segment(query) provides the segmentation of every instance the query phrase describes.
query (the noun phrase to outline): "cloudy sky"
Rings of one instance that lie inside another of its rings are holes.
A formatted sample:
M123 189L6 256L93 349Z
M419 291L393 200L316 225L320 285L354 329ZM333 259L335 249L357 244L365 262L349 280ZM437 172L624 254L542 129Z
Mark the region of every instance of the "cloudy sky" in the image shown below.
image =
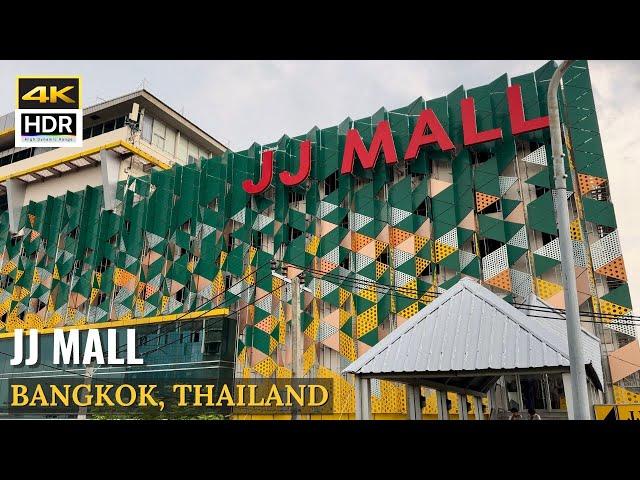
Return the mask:
M0 86L7 94L0 97L0 114L15 109L14 89L16 74L79 74L83 76L83 103L88 105L144 87L232 149L244 149L253 142L264 143L275 141L285 133L292 136L307 132L314 126L325 127L339 123L347 117L358 118L372 114L382 106L391 109L406 105L419 96L434 98L444 95L463 83L467 88L485 84L506 72L511 76L530 72L542 65L544 60L512 61L183 61L0 61ZM632 296L637 313L640 306L640 227L636 220L636 212L640 205L640 160L634 154L640 147L640 62L620 61L591 61L590 66L600 127L611 187Z

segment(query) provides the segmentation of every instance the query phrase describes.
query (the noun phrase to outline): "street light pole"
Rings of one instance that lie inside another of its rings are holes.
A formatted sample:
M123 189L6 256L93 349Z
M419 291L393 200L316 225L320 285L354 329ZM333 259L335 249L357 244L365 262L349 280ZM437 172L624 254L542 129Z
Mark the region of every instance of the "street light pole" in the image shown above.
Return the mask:
M573 61L565 60L557 69L551 79L547 93L549 120L554 171L554 189L556 193L556 208L561 260L569 354L573 412L575 420L585 420L590 419L584 355L582 344L582 335L579 312L572 241L570 237L569 214L566 183L567 175L565 171L562 146L562 134L560 122L557 93L561 78Z

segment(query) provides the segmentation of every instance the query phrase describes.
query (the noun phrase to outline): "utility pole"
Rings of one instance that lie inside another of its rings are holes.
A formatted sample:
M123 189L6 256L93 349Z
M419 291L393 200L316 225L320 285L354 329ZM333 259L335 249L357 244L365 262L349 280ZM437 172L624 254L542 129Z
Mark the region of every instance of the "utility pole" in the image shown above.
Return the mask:
M292 377L299 382L303 376L302 358L303 346L303 341L301 327L300 291L300 286L302 281L299 274L291 279L292 299L292 316L291 327L292 349ZM296 420L300 419L299 409L296 407L292 413L292 419Z
M83 383L85 385L91 386L94 373L96 369L95 365L96 364L92 363L85 366L85 374L84 372L85 379ZM80 406L79 409L77 419L80 420L87 420L87 414L88 406ZM82 395L81 399L83 403L87 395L87 391L85 390Z
M564 156L562 148L562 132L560 122L557 93L561 78L573 61L565 60L557 69L553 75L550 82L547 95L550 131L554 171L554 189L556 193L556 207L561 259L563 285L566 314L567 335L569 351L571 384L574 419L579 420L590 420L584 353L582 346L582 333L579 312L572 241L570 237L569 216L566 181L567 176L564 165Z

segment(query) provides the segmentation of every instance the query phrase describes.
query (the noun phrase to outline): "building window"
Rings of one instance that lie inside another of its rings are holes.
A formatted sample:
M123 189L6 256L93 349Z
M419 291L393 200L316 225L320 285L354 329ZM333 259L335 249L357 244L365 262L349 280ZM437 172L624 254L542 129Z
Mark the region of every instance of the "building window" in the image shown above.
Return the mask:
M535 186L536 199L542 196L550 190L550 189L545 187L539 186Z
M300 230L293 227L289 227L289 241L292 241L300 236L303 232Z
M289 190L288 193L288 202L289 204L294 203L296 203L300 201L304 201L304 193L298 192L294 190Z
M484 239L479 239L478 244L480 252L480 257L484 257L488 255L494 251L500 248L503 244L501 242L491 239L488 238Z
M325 179L324 184L324 190L325 196L330 194L337 189L338 185L338 173L337 171Z
M153 119L150 115L144 114L142 121L142 139L149 143L153 142L152 141L153 123Z
M482 214L484 214L497 213L502 211L501 206L501 200L497 200L497 201L493 203L486 207L482 210Z
M166 129L165 124L155 118L153 122L152 135L152 144L162 150L164 150L165 146L165 135Z

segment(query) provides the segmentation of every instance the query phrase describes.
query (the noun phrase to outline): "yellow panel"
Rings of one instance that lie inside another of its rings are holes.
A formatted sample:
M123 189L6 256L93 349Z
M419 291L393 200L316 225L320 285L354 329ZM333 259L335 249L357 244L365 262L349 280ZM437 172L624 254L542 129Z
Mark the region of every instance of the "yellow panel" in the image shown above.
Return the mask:
M426 244L428 240L428 238L423 236L415 235L414 242L415 247L415 251L416 253L420 251Z
M331 418L338 419L349 419L348 414L355 414L355 388L345 379L340 375L325 367L319 365L318 370L318 378L328 378L333 380L333 414L338 416Z
M271 376L277 367L276 363L270 357L266 357L266 358L256 364L253 368L254 371L258 373L264 377L268 377Z
M306 375L314 364L316 360L315 344L311 344L311 345L303 354L303 375Z
M375 287L376 286L371 286L361 290L360 291L357 295L368 300L372 302L376 302L377 300L377 291Z
M417 279L413 279L405 285L400 287L396 289L397 293L407 298L412 298L418 300L417 287Z
M407 414L406 403L406 388L404 384L397 384L392 382L381 380L380 385L381 397L376 399L375 395L371 397L371 409L372 413L387 414Z
M435 248L435 262L437 263L452 253L456 251L456 249L450 246L437 241L434 242Z
M617 315L622 316L627 314L632 310L626 307L601 299L600 298L600 303L601 313L609 315ZM602 320L609 322L613 320L612 318L605 318Z
M416 276L420 276L430 263L430 261L422 258L420 257L415 257L416 265Z
M623 405L617 406L618 418L620 420L640 420L640 404L636 405Z
M410 305L397 314L401 316L408 319L412 317L418 313L419 309L419 307L418 302L415 302Z
M542 299L546 299L554 295L562 290L562 286L558 284L552 283L536 277L536 282L539 294Z
M614 385L613 387L615 403L618 404L640 404L640 394L630 391L620 386Z
M356 334L357 338L360 338L367 333L371 331L377 327L377 305L374 305L361 314L357 316L356 327Z
M616 406L614 405L594 405L594 411L595 419L598 420L603 420L610 414L612 410L616 410ZM614 412L614 416L615 414L617 419L617 416Z
M379 280L381 276L385 273L389 266L385 264L378 261L375 262L376 270L376 280Z
M348 335L342 331L339 331L339 353L344 357L351 361L355 361L357 357L355 341Z
M582 241L583 239L580 223L580 219L576 218L575 220L570 223L570 231L571 239L573 240Z
M292 370L289 369L283 366L278 366L277 369L276 374L276 378L292 378Z
M0 271L0 274L5 275L6 275L13 271L17 266L17 264L12 261L9 261L4 265Z
M313 235L310 240L305 249L306 253L308 253L312 255L316 255L320 240L320 237Z

